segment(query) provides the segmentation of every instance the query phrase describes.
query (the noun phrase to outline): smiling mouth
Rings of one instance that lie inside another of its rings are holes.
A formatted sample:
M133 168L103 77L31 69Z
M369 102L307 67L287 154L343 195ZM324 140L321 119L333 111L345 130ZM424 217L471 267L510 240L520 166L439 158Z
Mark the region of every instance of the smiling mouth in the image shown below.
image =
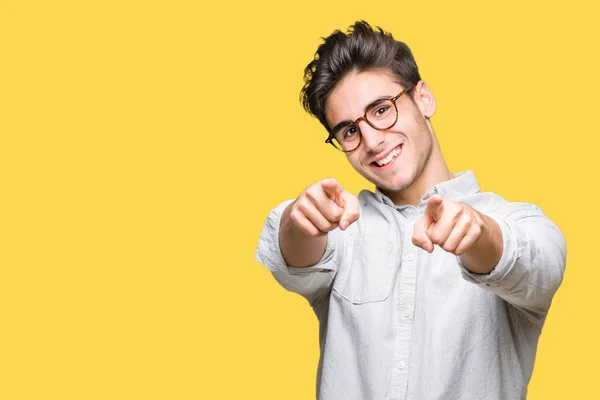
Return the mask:
M380 168L390 164L391 163L401 154L402 150L402 144L395 148L385 157L379 160L373 161L370 165Z

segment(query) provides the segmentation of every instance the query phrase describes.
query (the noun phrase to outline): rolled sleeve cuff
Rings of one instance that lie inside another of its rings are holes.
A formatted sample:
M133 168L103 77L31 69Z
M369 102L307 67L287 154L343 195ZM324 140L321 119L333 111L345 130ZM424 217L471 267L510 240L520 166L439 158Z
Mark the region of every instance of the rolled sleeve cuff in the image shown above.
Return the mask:
M517 276L519 268L517 267L518 253L518 242L513 228L506 220L489 215L487 215L491 218L498 224L502 232L503 244L503 251L499 261L489 274L479 274L469 271L458 256L456 258L462 274L463 278L468 281L481 286L490 287L498 287L513 284L521 278Z
M294 267L288 266L284 259L279 246L279 225L281 215L285 209L293 200L289 200L281 204L276 208L270 212L262 230L258 244L258 248L255 252L254 256L256 260L272 272L286 272L295 275L301 275L319 272L330 272L335 269L334 250L333 242L330 237L333 233L333 231L328 234L325 252L319 262L313 266L309 267Z

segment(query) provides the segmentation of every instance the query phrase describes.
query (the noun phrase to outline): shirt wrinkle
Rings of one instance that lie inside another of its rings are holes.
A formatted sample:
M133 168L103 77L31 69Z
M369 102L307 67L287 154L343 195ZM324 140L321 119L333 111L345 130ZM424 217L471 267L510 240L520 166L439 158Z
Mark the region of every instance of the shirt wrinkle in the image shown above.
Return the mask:
M397 206L377 188L374 192L364 190L359 195L361 217L344 232L337 229L329 233L325 253L316 265L305 269L288 267L282 257L278 242L279 217L291 200L283 203L270 212L261 234L255 258L272 272L282 286L305 297L313 307L319 321L320 357L317 372L316 398L321 400L354 399L399 399L403 400L464 399L512 400L525 398L533 367L539 335L553 296L562 280L566 259L566 246L560 229L536 206L526 203L510 203L494 193L482 193L472 171L465 171L429 189L422 197L418 207L410 205ZM413 224L423 213L428 198L436 193L451 200L463 202L495 220L501 228L504 251L499 261L490 274L475 274L466 269L459 258L438 247L430 254L412 244Z

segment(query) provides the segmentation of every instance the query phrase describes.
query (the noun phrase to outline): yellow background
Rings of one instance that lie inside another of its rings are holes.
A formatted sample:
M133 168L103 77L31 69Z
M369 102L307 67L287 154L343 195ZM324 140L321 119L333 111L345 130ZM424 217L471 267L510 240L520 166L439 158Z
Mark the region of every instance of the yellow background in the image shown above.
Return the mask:
M0 399L313 399L318 356L317 321L305 300L282 289L252 257L266 212L317 180L333 175L353 193L370 186L352 170L345 158L323 143L326 134L316 121L303 112L298 100L303 70L324 36L361 18L385 28L412 47L421 71L439 101L433 123L449 166L455 172L473 168L483 190L495 191L509 200L535 202L564 230L568 245L567 273L542 333L529 400L598 398L598 304L598 135L598 10L593 1L533 2L300 1L296 2L64 1L0 1Z

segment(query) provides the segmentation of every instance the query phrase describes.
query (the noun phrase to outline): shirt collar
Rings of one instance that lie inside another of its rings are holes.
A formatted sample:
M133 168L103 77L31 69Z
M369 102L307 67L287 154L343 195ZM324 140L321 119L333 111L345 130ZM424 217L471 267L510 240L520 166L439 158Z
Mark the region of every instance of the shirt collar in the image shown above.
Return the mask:
M453 174L453 179L439 183L431 188L423 195L419 204L419 208L425 205L428 198L435 194L438 194L444 198L447 198L451 200L456 200L470 194L478 193L480 189L473 171L470 170ZM397 206L385 195L381 192L379 188L376 188L375 196L378 201L384 204L395 207L405 207L403 206Z

